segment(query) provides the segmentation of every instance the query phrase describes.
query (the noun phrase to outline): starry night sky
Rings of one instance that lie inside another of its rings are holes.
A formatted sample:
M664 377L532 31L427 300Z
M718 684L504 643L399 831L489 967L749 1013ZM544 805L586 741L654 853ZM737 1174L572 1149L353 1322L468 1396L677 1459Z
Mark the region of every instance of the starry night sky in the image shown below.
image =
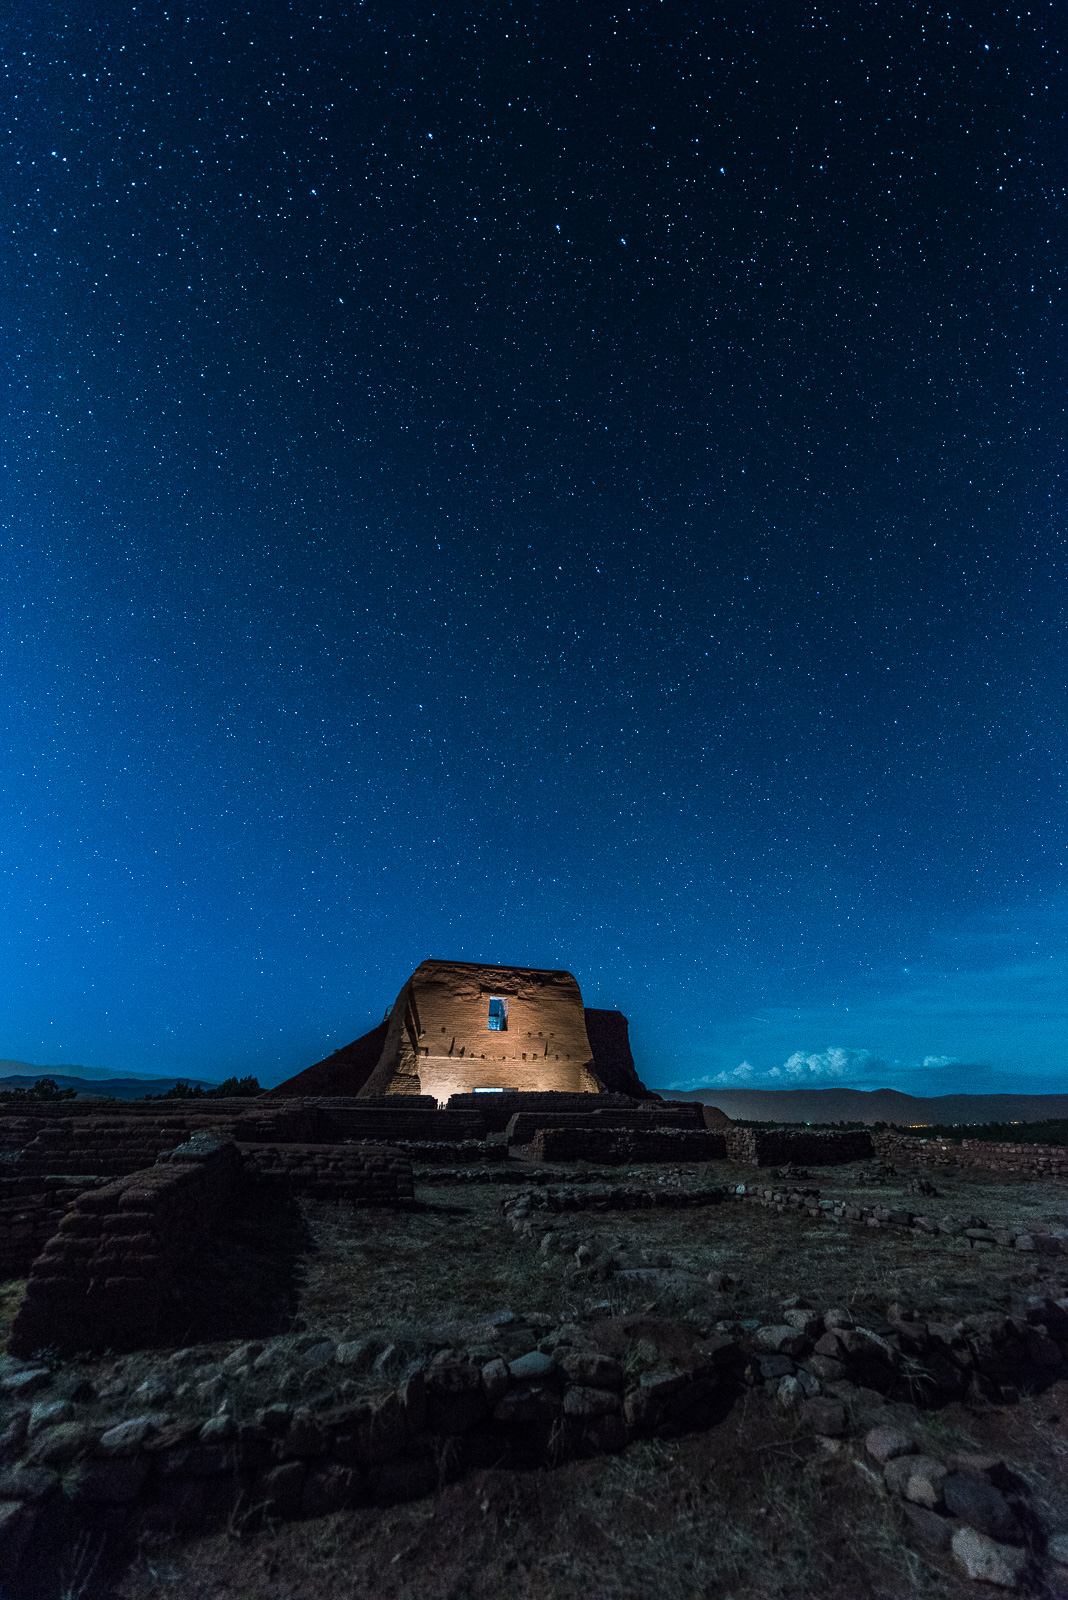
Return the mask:
M640 1068L651 1085L846 1083L917 1090L1068 1089L1065 741L1063 42L1054 6L879 4L390 4L74 4L10 9L3 24L2 525L2 1056L39 1063L277 1081L369 1028L425 956L572 969L591 1003L625 1010Z

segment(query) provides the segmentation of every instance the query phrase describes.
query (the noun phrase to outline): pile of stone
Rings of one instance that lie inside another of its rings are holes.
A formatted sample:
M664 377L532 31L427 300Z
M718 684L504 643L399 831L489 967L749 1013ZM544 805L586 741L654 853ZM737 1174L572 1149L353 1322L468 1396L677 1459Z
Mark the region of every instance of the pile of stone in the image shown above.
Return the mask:
M996 1458L973 1454L955 1454L943 1461L922 1451L914 1436L895 1427L877 1426L868 1432L863 1443L873 1477L877 1473L886 1491L900 1500L906 1519L918 1541L932 1549L948 1551L968 1578L1011 1590L1020 1587L1027 1576L1040 1584L1043 1553L1055 1568L1068 1568L1068 1535L1045 1537L1029 1503L1026 1484Z

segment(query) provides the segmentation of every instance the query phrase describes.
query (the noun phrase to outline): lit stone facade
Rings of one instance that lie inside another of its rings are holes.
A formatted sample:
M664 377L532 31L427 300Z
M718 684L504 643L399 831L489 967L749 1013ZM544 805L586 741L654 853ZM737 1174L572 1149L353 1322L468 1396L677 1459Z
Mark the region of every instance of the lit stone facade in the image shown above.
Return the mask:
M453 1094L485 1089L598 1093L602 1086L595 1074L582 997L576 979L568 972L425 960L405 984L391 1010L382 1055L360 1094L432 1094L443 1104Z

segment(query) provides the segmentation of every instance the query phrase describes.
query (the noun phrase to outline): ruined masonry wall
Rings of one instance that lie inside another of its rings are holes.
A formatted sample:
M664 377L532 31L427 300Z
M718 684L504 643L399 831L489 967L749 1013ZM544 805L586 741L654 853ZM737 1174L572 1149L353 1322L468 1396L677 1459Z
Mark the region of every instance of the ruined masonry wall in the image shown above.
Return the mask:
M815 1165L833 1165L871 1158L873 1151L872 1137L864 1130L848 1131L780 1128L767 1130L734 1126L724 1129L727 1155L731 1161L758 1166L775 1165L787 1162Z
M86 1188L99 1186L104 1180L86 1176L25 1176L0 1178L0 1279L21 1277L27 1274L35 1257L55 1232L64 1213Z
M888 1132L878 1132L871 1135L875 1154L882 1160L925 1165L954 1165L979 1169L1068 1179L1068 1147L1036 1145L964 1139L959 1142L939 1139L925 1139Z
M603 1129L587 1127L538 1128L529 1144L512 1146L512 1153L534 1162L566 1162L584 1160L609 1164L624 1164L652 1161L706 1161L726 1158L726 1148L723 1136L701 1128L674 1129L663 1127L644 1129L607 1127Z
M278 1184L290 1191L318 1198L372 1205L396 1205L412 1199L414 1194L411 1160L393 1149L358 1144L329 1147L286 1143L239 1146L245 1176Z
M36 1261L8 1344L12 1354L24 1355L43 1347L80 1350L96 1347L132 1348L152 1342L158 1334L172 1280L191 1267L227 1201L232 1197L237 1179L238 1155L234 1145L203 1136L172 1152L171 1160L80 1195Z

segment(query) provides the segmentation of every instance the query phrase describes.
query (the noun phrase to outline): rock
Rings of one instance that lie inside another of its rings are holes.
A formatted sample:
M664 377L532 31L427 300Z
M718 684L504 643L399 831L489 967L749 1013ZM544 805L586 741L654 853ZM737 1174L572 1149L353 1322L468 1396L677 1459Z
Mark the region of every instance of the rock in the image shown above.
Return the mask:
M494 1419L502 1423L529 1423L547 1419L558 1412L558 1399L554 1392L541 1387L512 1390L499 1401L493 1412Z
M828 1330L853 1328L855 1320L850 1312L842 1308L833 1308L825 1312L823 1319L824 1328Z
M792 1359L784 1355L763 1355L758 1357L757 1364L761 1376L764 1381L774 1381L794 1374L795 1365Z
M22 1399L48 1386L51 1381L51 1371L47 1368L40 1367L11 1373L0 1378L0 1392L13 1399Z
M804 1424L817 1434L829 1438L841 1438L847 1431L848 1424L846 1410L841 1401L825 1396L818 1396L802 1402L801 1417Z
M153 1374L134 1390L134 1397L138 1402L149 1405L160 1405L171 1398L173 1393L173 1388L163 1377Z
M1047 1553L1052 1561L1059 1566L1068 1568L1068 1533L1052 1535L1047 1542Z
M224 1413L211 1418L200 1428L198 1435L199 1441L204 1444L220 1444L231 1438L235 1432L235 1423L232 1416Z
M509 1363L509 1371L512 1378L520 1382L527 1382L533 1379L550 1377L554 1369L554 1358L549 1354L536 1350L528 1353Z
M844 1362L822 1355L812 1355L806 1363L806 1369L823 1383L835 1383L845 1379L847 1369Z
M624 1379L623 1368L618 1361L595 1350L578 1350L565 1348L557 1351L554 1358L570 1382L600 1389L616 1389L622 1387Z
M16 1466L0 1474L0 1500L36 1501L43 1499L51 1493L59 1482L57 1473L42 1467L32 1466Z
M806 1397L801 1385L796 1376L784 1376L779 1382L776 1392L776 1400L779 1406L785 1409L793 1409L800 1405Z
M243 1368L250 1365L256 1360L264 1348L263 1342L252 1342L239 1345L221 1364L222 1371L227 1374L237 1373Z
M966 1575L974 1581L981 1581L1011 1589L1017 1588L1027 1560L1027 1552L1022 1548L1000 1544L988 1536L970 1527L961 1527L953 1534L951 1544L953 1556Z
M975 1530L1003 1543L1021 1543L1023 1538L1023 1531L1015 1513L1002 1492L984 1479L967 1473L953 1473L945 1479L942 1490L947 1509Z
M74 1408L69 1401L53 1401L51 1402L40 1402L32 1407L27 1427L27 1434L31 1438L46 1428L72 1420L75 1414Z
M90 1424L79 1422L65 1422L41 1431L36 1437L26 1458L28 1464L54 1467L66 1465L95 1446L99 1431Z
M883 1465L892 1459L916 1453L918 1448L914 1441L907 1435L890 1427L874 1427L867 1433L864 1443L866 1451L871 1458Z
M134 1453L149 1434L155 1431L168 1419L158 1414L147 1414L120 1423L106 1430L99 1439L99 1447L102 1452L111 1455L125 1455Z
M386 1375L402 1364L405 1357L404 1347L395 1343L389 1343L377 1356L374 1361L372 1367L373 1372L380 1375Z
M601 1416L618 1412L622 1406L618 1392L584 1386L575 1384L565 1391L563 1408L565 1415L583 1417Z
M334 1360L338 1365L349 1366L359 1369L369 1368L384 1346L382 1340L370 1337L340 1343L334 1350Z
M758 1328L755 1335L757 1344L761 1350L773 1354L795 1357L803 1354L809 1346L809 1342L804 1333L788 1323L777 1325L769 1325Z
M941 1502L943 1485L948 1475L946 1467L932 1458L920 1455L905 1455L888 1460L884 1469L884 1479L889 1489L913 1503L933 1508Z
M824 1321L820 1314L804 1308L797 1307L788 1309L784 1312L784 1322L791 1326L807 1337L813 1337L824 1327Z
M508 1390L509 1376L507 1363L503 1359L497 1358L485 1364L482 1368L482 1387L488 1404L492 1407L499 1401Z
M909 1503L904 1506L904 1513L908 1523L920 1542L932 1549L943 1550L949 1549L953 1532L953 1524L933 1511L925 1507Z

